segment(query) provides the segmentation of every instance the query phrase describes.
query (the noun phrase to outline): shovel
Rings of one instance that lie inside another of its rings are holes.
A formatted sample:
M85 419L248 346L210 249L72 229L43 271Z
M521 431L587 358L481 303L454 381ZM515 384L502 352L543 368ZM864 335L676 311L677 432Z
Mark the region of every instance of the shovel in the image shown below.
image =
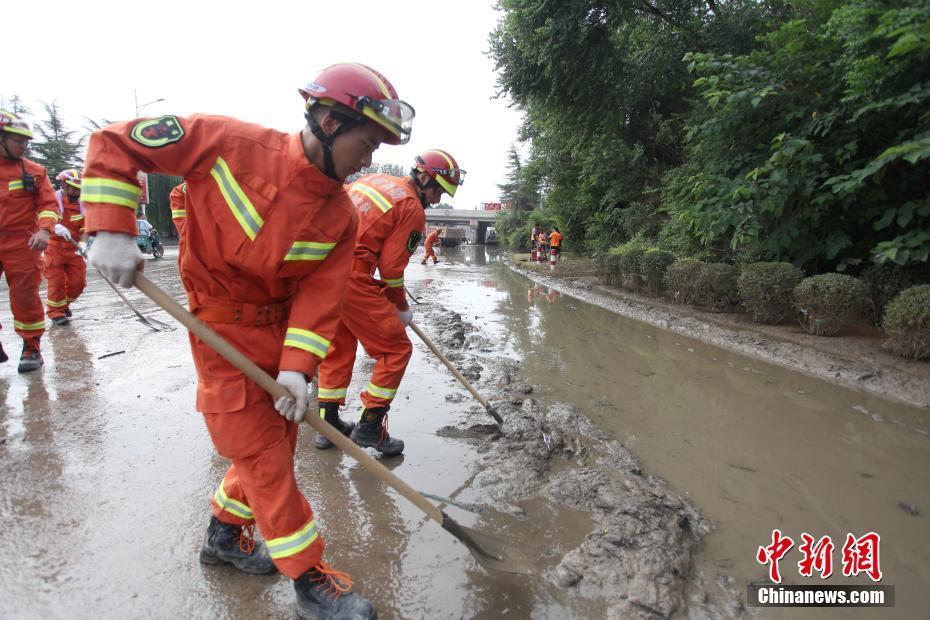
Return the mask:
M97 272L110 286L117 294L136 315L139 322L156 331L170 331L172 328L168 325L155 319L145 317L119 289L105 276L97 270ZM87 257L86 253L82 247L72 238L70 241L75 247L79 253L86 261Z
M532 574L532 564L521 552L475 530L460 525L436 506L378 462L334 427L315 415L308 415L304 420L334 444L357 461L372 474L415 505L468 548L479 564L488 569L517 574ZM270 394L275 401L281 397L292 398L289 392L239 351L150 281L142 272L136 272L134 285L228 361Z
M455 366L436 346L432 341L415 323L411 322L409 326L430 349L443 363L481 405L483 405L488 413L499 425L503 423L503 419L489 402L481 396L468 380L467 380Z
M483 405L488 413L499 425L503 423L503 419L489 402L481 396L471 384L454 365L436 346L432 341L418 326L411 322L409 326L427 346L443 363L473 396L479 403ZM412 300L419 305L421 302L414 297L405 286L405 290Z

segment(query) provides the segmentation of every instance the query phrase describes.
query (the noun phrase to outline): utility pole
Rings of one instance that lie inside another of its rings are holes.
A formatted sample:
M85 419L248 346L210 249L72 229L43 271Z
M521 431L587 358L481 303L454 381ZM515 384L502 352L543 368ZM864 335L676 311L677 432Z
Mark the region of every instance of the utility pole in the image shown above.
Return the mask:
M135 110L135 117L138 118L140 114L140 110L150 105L160 102L165 101L165 98L159 98L140 105L138 99L137 90L133 89L134 96Z

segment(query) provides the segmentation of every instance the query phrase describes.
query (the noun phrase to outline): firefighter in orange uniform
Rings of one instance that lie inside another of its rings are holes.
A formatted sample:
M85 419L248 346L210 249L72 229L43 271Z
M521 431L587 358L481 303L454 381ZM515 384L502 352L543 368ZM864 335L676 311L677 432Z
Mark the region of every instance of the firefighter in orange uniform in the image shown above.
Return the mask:
M169 200L171 211L171 217L176 229L177 229L179 238L183 235L183 229L186 219L187 212L186 209L186 201L187 187L186 183L181 183L172 189L169 195Z
M60 221L55 227L56 235L51 238L45 253L45 275L48 282L46 305L47 315L55 325L67 325L72 315L70 304L77 299L86 287L86 263L74 247L72 240L79 240L84 233L84 210L80 201L81 187L81 172L76 169L69 169L60 173L56 178L60 185L56 193Z
M54 192L44 168L24 157L28 144L33 135L29 125L15 114L0 109L0 271L5 273L8 285L14 328L23 340L23 348L17 372L23 373L39 369L44 364L40 351L40 341L46 325L39 290L42 274L42 252L47 246L58 220L58 211ZM4 362L9 358L0 345L0 362Z
M463 181L465 172L447 152L435 148L418 156L409 177L401 178L380 174L371 174L361 177L349 187L349 193L358 209L360 221L353 269L346 292L340 325L329 354L319 369L318 395L321 416L362 447L372 447L386 455L400 454L405 446L402 440L391 437L387 431L387 413L395 396L412 353L412 346L405 330L413 316L405 297L404 271L412 253L416 250L425 224L424 209L439 202L444 192L452 196ZM344 422L338 418L338 407L344 404L352 373L358 342L376 362L368 386L361 394L363 409L359 423ZM333 444L319 434L316 441L317 448L326 449ZM373 277L377 268L380 279Z
M549 237L549 243L551 250L555 253L557 260L560 260L561 248L561 244L563 239L563 235L562 235L556 226L553 231Z
M343 294L352 266L359 216L342 183L344 178L370 164L372 154L382 142L399 144L407 142L414 113L382 75L360 64L338 64L327 68L304 89L307 127L293 136L226 117L196 115L186 118L171 116L120 123L95 133L90 140L83 189L89 231L98 233L89 259L107 278L129 287L143 259L135 244L138 170L184 176L187 189L179 268L192 312L279 381L293 396L275 401L195 336L189 337L198 374L197 402L218 453L233 462L211 500L213 514L200 555L205 564L230 563L246 573L265 574L278 570L294 580L299 617L368 618L375 616L373 604L351 591L351 579L322 562L324 544L308 502L297 487L293 464L299 423L305 415L309 396L307 382L325 356L336 331ZM252 523L257 524L265 543L252 539Z
M430 232L427 236L424 242L424 246L425 254L421 264L426 265L429 258L432 258L434 264L439 263L436 253L434 249L434 245L440 243L439 239L441 235L441 229L437 228Z

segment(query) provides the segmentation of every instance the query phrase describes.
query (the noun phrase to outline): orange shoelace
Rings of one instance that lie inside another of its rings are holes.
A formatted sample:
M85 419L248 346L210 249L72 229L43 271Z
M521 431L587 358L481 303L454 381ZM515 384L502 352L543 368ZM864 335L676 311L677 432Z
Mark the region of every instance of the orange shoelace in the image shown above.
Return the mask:
M255 544L254 537L254 524L250 524L241 527L239 541L241 552L251 555L253 553Z
M322 561L313 568L319 573L319 576L311 579L312 581L326 584L325 592L327 596L334 600L336 600L345 593L351 590L353 583L349 574L333 569L327 564Z

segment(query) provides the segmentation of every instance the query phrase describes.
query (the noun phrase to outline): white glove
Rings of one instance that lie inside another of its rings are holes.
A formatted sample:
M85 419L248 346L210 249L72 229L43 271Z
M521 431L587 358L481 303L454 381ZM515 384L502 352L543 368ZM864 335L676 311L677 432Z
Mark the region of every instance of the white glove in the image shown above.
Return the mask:
M130 288L133 283L136 271L141 270L144 265L144 259L136 244L134 235L101 231L96 234L95 240L91 248L88 259L91 265L101 272L105 277L125 288Z
M398 309L397 312L398 317L404 326L409 326L412 320L413 316L413 311L411 307L406 310L402 310Z
M275 401L275 408L282 416L291 421L298 423L302 422L306 413L309 399L307 379L303 373L292 371L279 371L276 382L286 388L290 393L292 397L281 397Z
M54 226L55 234L69 241L72 240L71 234L67 227L59 223Z

